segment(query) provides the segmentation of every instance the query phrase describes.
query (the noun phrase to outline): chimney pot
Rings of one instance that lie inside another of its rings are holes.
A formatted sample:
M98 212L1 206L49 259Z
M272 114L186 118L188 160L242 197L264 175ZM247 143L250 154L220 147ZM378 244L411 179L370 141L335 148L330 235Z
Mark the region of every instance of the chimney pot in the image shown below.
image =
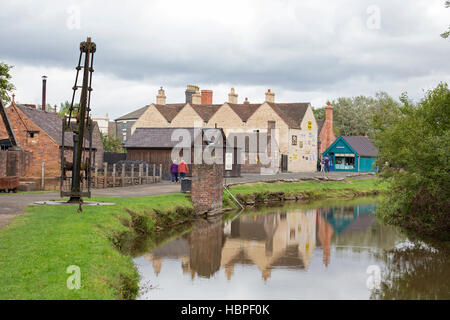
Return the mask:
M247 98L246 96L244 103L245 104L249 104L248 96Z
M274 99L275 94L272 92L271 91L269 88L265 95L266 99L264 100L267 102L273 103L275 102Z

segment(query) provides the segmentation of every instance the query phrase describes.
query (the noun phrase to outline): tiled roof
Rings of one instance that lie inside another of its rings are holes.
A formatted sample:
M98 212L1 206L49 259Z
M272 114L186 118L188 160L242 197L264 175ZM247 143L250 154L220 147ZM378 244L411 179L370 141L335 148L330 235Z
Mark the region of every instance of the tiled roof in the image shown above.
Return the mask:
M310 104L308 103L268 103L277 113L289 126L293 128L300 128L303 118L307 109Z
M50 112L45 111L38 109L26 107L22 105L16 105L25 115L26 117L45 132L49 136L59 145L62 146L62 120L58 114ZM71 132L65 132L65 146L73 147L73 136Z
M154 104L155 108L165 117L168 122L172 121L175 117L181 110L183 108L185 104L170 104L162 105Z
M227 103L236 114L240 117L242 121L247 121L250 116L256 111L261 104L237 104Z
M208 121L221 106L222 105L214 104L191 104L192 107L197 113L204 121Z
M26 107L22 105L18 105L14 105L19 108L23 112L27 118L40 128L49 136L60 146L62 145L62 120L57 113L49 112L34 108ZM65 137L64 142L65 146L69 147L73 147L73 132L66 132L64 136ZM93 147L97 148L99 141L93 141ZM96 121L94 125L94 130L98 130L98 126ZM85 144L87 148L88 143L86 139Z
M202 130L215 130L211 128L176 127L164 128L151 128L141 127L136 129L131 137L127 140L125 144L125 148L172 148L176 146L180 141L172 141L172 134L177 130L187 130L190 135L192 144ZM225 136L222 131L223 138Z
M369 139L363 136L342 136L343 139L352 147L354 151L358 153L359 156L374 157L376 157L378 153L377 149L372 143Z
M120 120L137 119L148 109L149 105L147 105L139 109L129 113L114 120L116 120L116 121Z

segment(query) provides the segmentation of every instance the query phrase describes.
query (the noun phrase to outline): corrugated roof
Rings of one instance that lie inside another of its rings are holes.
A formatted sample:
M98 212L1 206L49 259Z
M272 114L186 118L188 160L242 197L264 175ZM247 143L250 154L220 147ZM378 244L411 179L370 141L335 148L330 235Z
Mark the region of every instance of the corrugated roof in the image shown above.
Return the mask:
M147 105L137 110L131 112L127 114L116 119L115 119L116 121L120 120L137 119L149 108L149 105Z
M176 146L181 140L177 141L172 141L172 134L174 134L174 131L182 129L188 131L190 135L192 144L202 130L216 130L212 128L200 128L186 127L156 128L152 127L152 128L141 127L136 129L133 134L126 142L124 148L172 148ZM222 130L222 136L225 137L225 136Z
M309 103L271 103L267 102L277 113L290 127L295 128L300 128L303 118L307 109L308 109Z
M369 139L363 136L342 136L343 139L352 147L354 151L358 153L359 156L370 157L376 157L378 153L377 149L372 143Z

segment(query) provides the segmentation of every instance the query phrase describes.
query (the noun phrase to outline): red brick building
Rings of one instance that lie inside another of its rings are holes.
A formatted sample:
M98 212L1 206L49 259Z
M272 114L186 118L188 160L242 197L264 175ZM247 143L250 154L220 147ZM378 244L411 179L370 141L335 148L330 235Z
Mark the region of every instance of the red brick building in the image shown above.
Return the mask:
M45 162L45 177L55 177L60 176L60 157L60 153L62 138L62 120L57 113L40 110L33 105L23 105L17 104L13 101L11 105L7 108L7 113L20 147L32 154L30 163L24 175L27 177L41 177L42 162ZM94 127L93 140L93 146L95 155L96 163L100 165L103 160L103 144L97 123ZM66 155L66 159L71 159L72 153L70 150L73 146L73 137L71 133L66 133L64 141L65 145L70 148ZM8 135L4 123L0 120L0 140L4 139L8 139Z
M336 139L333 128L333 107L329 101L328 104L325 108L325 119L317 120L318 128L318 158L320 159L323 153Z

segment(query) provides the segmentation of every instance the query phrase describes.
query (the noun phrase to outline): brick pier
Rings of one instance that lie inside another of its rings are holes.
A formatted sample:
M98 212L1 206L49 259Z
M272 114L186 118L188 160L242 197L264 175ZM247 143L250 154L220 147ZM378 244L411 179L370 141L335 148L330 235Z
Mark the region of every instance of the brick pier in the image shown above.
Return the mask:
M223 181L223 165L215 164L210 165L206 164L192 164L192 177L191 196L195 211L196 214L213 213L217 213L221 211L222 205Z

